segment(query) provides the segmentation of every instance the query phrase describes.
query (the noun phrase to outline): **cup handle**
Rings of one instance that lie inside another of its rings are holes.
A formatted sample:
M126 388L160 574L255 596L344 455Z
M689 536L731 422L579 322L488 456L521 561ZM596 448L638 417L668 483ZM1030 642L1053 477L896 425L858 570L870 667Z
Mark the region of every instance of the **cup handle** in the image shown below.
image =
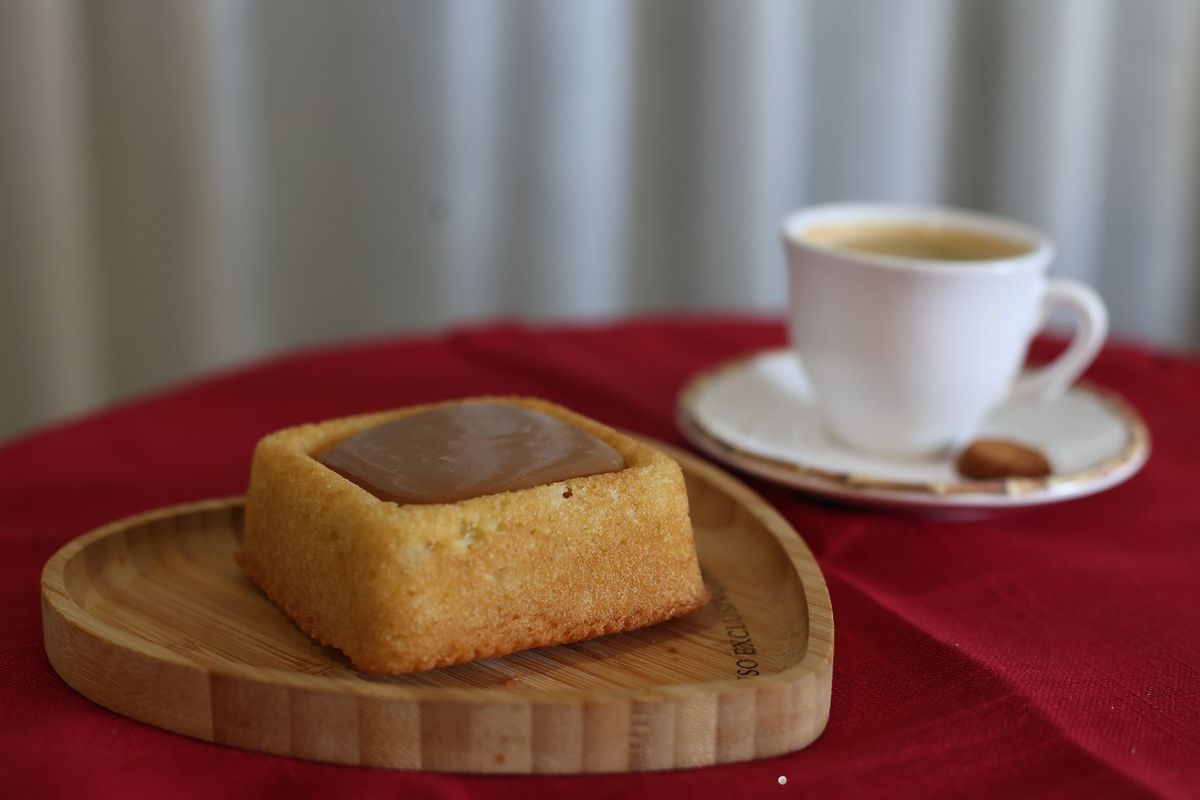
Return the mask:
M1103 300L1092 288L1080 282L1067 279L1049 279L1045 285L1041 307L1041 325L1045 322L1053 311L1063 307L1075 318L1075 332L1066 350L1054 362L1018 377L1014 383L1012 394L1014 398L1046 403L1059 398L1091 363L1105 341L1108 327L1108 315Z

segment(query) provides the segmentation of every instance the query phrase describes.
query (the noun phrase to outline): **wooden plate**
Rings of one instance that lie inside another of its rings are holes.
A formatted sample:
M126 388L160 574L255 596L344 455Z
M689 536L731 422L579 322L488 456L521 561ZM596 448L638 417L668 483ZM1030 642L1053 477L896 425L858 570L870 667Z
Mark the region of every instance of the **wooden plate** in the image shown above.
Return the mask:
M686 617L643 630L394 678L359 673L335 650L312 642L243 577L233 560L243 523L241 499L215 500L155 511L108 525L68 543L46 564L42 579L44 642L52 666L71 687L112 711L179 733L235 747L340 763L459 772L588 773L670 769L733 762L785 753L806 746L822 732L829 714L834 626L825 582L809 550L786 521L757 495L718 468L666 447L685 470L699 556L714 602Z

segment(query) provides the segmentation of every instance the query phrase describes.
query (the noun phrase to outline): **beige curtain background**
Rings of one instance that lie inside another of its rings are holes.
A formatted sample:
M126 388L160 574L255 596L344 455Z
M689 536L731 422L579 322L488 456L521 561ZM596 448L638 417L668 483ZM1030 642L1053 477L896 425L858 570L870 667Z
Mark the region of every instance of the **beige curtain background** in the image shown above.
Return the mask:
M1195 229L1200 219L1200 4L1191 0L812 0L571 0L412 0L387 3L0 0L0 436L213 367L298 345L515 314L537 319L596 317L667 308L780 309L785 291L776 228L786 209L836 198L956 203L1012 215L1049 229L1061 247L1056 272L1089 280L1107 297L1118 333L1175 346L1200 344L1200 275Z

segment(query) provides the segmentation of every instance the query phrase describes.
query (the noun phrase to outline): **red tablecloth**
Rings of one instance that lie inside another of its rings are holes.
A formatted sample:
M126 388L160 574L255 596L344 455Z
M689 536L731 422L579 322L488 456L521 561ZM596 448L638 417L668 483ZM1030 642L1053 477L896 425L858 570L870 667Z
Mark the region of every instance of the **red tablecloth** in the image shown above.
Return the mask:
M869 796L1200 796L1200 362L1129 346L1108 346L1089 376L1123 393L1148 420L1155 451L1144 470L1121 488L1079 501L962 523L829 506L758 481L751 481L803 534L824 569L838 623L832 713L827 730L811 748L785 757L695 771L591 777L507 778L408 773L334 766L245 752L195 741L119 717L78 696L53 674L42 650L38 585L41 566L61 544L92 527L144 509L244 490L253 443L268 431L304 421L485 392L539 394L618 426L681 443L671 421L675 394L690 373L724 359L784 341L781 326L765 321L708 318L656 320L587 328L533 328L509 323L429 338L388 341L308 352L226 374L10 442L0 448L0 709L0 795L7 797L272 796L373 797L652 797L688 793L700 797Z

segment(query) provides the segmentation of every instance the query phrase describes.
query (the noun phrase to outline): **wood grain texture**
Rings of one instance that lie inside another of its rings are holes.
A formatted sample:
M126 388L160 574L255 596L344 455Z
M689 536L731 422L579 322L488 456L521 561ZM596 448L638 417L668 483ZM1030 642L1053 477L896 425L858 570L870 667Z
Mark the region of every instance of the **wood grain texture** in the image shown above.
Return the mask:
M699 558L714 601L691 615L642 630L394 678L357 673L338 651L314 644L244 578L232 559L241 530L242 507L239 499L214 500L152 512L108 525L66 544L45 566L42 581L44 641L51 664L69 686L119 714L197 738L247 749L333 762L393 768L488 773L591 773L695 767L776 755L804 747L819 735L828 719L833 645L832 611L823 578L808 549L787 522L758 496L717 467L666 447L684 468Z

